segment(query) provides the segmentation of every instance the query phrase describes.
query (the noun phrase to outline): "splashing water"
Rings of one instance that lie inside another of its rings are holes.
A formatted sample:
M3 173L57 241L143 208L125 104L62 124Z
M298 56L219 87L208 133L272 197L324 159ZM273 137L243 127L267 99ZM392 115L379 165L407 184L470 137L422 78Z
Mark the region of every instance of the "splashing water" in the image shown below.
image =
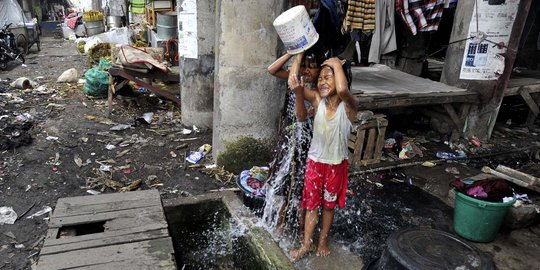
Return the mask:
M224 218L222 212L218 211L209 219L207 224L201 224L201 231L192 230L186 227L178 227L180 235L184 235L181 250L186 251L182 256L181 262L186 269L238 269L238 265L230 258L238 253L239 247L242 243L241 239L245 234L246 227L238 223L235 218Z
M312 122L308 120L304 122L294 122L287 128L274 165L276 169L271 174L269 178L270 185L266 195L265 204L262 219L267 230L271 233L276 229L286 229L292 232L292 235L296 235L299 229L298 216L299 208L301 200L301 194L303 187L303 180L308 148L311 138Z

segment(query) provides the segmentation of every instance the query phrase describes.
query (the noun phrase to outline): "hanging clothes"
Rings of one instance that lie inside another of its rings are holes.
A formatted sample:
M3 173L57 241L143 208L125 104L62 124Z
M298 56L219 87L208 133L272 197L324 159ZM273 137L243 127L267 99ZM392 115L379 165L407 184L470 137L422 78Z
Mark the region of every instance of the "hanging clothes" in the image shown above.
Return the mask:
M370 32L375 29L375 19L376 7L375 0L349 0L346 14L345 18L343 22L342 31L344 33L359 29Z
M445 0L396 0L395 9L401 16L413 35L416 35L418 31L426 32L431 31L436 31L441 20L443 9L444 11Z
M313 50L318 54L324 55L329 58L336 56L343 52L350 39L348 35L343 34L340 29L344 18L345 12L344 13L345 8L341 1L342 0L321 0L320 3L319 8L314 16L313 21L314 26L319 34L319 40L315 45Z
M375 28L371 42L368 59L368 63L379 63L381 55L395 51L397 49L395 25L395 0L376 0Z

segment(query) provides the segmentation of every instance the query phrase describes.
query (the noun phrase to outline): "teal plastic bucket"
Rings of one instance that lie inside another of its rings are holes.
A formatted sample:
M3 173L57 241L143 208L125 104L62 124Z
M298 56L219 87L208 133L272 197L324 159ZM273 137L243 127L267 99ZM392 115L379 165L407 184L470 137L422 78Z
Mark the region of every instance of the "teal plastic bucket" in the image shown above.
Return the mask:
M516 201L514 197L512 201L504 203L492 202L483 201L466 195L460 192L454 190L455 194L455 203L453 227L457 234L466 239L478 242L490 242L494 240L507 213L509 207Z

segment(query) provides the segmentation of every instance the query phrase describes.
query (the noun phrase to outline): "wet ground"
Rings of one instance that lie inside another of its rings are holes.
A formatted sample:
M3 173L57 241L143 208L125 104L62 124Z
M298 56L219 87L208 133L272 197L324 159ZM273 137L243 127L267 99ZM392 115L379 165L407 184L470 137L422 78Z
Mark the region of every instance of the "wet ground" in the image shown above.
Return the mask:
M31 264L37 259L47 227L46 215L30 219L25 218L47 206L54 207L58 198L71 196L90 195L87 190L102 192L119 192L120 188L135 182L140 189L159 188L164 198L200 194L232 185L211 178L197 169L187 168L183 160L186 152L193 151L203 144L211 142L211 132L202 130L184 136L184 128L193 130L193 127L185 127L180 124L180 109L171 103L145 94L138 98L130 97L115 100L113 116L107 119L106 99L90 99L83 96L81 83L64 84L56 83L56 78L64 71L70 68L76 68L81 79L89 66L86 57L78 53L73 43L44 38L41 52L33 52L27 56L26 66L11 65L9 71L0 71L0 167L0 206L12 207L20 217L13 225L0 225L0 269L30 269ZM46 88L39 91L12 89L8 83L22 76L35 80ZM154 121L150 126L134 120L147 112L154 112ZM130 124L131 128L120 131L109 130L117 124ZM210 163L211 157L201 163Z

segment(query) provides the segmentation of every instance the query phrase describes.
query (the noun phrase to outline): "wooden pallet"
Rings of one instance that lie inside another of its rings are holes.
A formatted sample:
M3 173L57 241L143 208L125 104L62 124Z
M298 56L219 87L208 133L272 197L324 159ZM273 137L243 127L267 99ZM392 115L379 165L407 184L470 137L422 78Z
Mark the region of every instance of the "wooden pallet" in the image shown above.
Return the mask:
M158 190L148 190L123 193L107 194L101 195L64 198L59 199L50 220L48 233L40 253L40 258L37 266L39 270L73 269L176 269L172 241L168 233L167 226Z
M385 131L388 124L387 120L383 118L375 118L360 126L355 130L353 130L349 138L348 146L349 150L349 162L350 166L357 167L379 163L381 158L384 144Z

